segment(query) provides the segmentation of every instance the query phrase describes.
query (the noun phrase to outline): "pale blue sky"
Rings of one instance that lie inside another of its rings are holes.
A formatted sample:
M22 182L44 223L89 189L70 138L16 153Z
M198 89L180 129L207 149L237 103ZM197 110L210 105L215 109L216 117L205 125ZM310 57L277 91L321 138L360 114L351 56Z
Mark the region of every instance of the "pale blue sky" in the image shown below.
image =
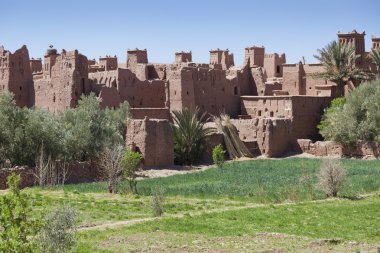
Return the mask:
M183 1L175 0L146 1L80 0L53 1L41 0L0 0L0 44L13 51L25 44L29 47L30 57L42 57L48 45L53 44L60 52L62 48L68 50L77 49L89 58L97 58L103 55L117 55L120 62L125 62L127 48L147 48L149 62L164 63L174 62L174 52L182 50L192 50L194 62L209 62L209 49L228 48L235 54L235 64L239 65L243 63L244 47L254 45L264 45L267 52L286 52L288 63L298 62L304 55L307 62L315 62L313 55L317 50L336 38L338 30L346 32L355 28L359 31L366 31L366 49L369 50L371 35L380 36L380 0L318 0L313 1L297 0L266 0L256 1L232 0L228 1L194 0Z

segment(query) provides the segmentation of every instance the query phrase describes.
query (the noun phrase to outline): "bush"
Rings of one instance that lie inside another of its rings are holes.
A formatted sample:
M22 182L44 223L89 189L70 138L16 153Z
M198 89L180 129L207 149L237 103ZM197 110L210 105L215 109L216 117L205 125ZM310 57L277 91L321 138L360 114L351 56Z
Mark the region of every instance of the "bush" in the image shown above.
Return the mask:
M15 105L12 93L6 92L0 93L0 165L5 163L8 159L12 165L27 165L34 166L42 148L45 156L53 161L57 159L66 160L82 160L80 161L95 159L104 146L111 145L119 145L124 143L126 127L125 123L128 115L128 104L124 103L117 109L101 109L97 98L92 93L89 97L83 96L80 98L78 107L70 109L60 114L56 114L38 109L21 108Z
M220 168L223 167L224 162L224 158L225 150L224 150L222 145L220 144L216 146L215 146L213 150L212 155L214 163L215 164Z
M128 181L130 190L133 194L137 194L137 186L136 188L137 183L136 179L137 175L136 173L139 169L143 159L143 157L141 153L132 151L131 150L127 150L124 155L121 161L121 164L123 168L123 177Z
M161 216L164 212L163 203L164 205L164 197L165 189L161 186L157 186L159 187L154 187L152 190L152 209L155 216Z
M321 190L325 192L328 197L336 197L342 186L346 176L346 171L342 166L340 162L341 161L330 159L324 159L321 165L320 170L317 175L318 179L318 184Z
M76 232L77 216L77 211L66 204L65 206L57 207L50 213L46 217L46 225L43 227L41 237L42 251L55 253L56 252L66 252L72 248L75 244L76 240L75 236Z
M334 100L331 107L327 109L319 127L321 135L326 139L338 142L346 146L352 146L360 140L369 141L380 141L380 104L377 102L380 101L380 79L375 80L375 81L363 83L357 88L347 97L345 103L343 99Z
M88 96L82 96L77 108L70 109L64 112L62 119L62 124L65 129L65 138L63 139L65 150L65 154L69 160L91 160L95 158L105 146L119 145L124 143L125 133L126 128L125 124L128 113L128 104L126 103L122 104L120 108L116 110L112 110L108 109L102 110L99 105L99 101L93 93Z
M206 148L206 138L212 129L204 127L206 119L206 113L201 114L198 108L193 110L186 108L181 111L173 111L174 117L173 116L174 123L173 127L174 141L174 148L175 162L181 164L191 165L197 162L201 159L204 152Z
M9 194L2 196L0 200L0 248L1 252L11 252L30 253L38 251L39 245L36 236L41 226L41 219L32 219L32 205L29 197L20 191L20 177L13 172L7 179L8 185L10 190Z

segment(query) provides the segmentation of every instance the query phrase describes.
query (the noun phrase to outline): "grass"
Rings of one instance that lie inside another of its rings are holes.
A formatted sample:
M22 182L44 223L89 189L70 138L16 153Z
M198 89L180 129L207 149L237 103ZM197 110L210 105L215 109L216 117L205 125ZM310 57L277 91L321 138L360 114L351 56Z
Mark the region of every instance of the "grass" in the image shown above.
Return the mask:
M318 203L313 202L296 204L272 205L211 214L206 214L181 218L169 218L148 222L130 227L124 228L107 230L100 233L93 231L84 232L80 234L81 241L80 248L85 249L91 248L93 252L102 252L106 249L119 252L132 249L137 251L148 248L153 249L161 245L161 241L152 241L148 244L140 242L135 244L132 239L139 235L147 237L155 237L155 234L166 234L176 238L190 238L183 241L182 245L191 245L193 238L206 238L211 243L216 237L225 242L231 239L254 237L264 232L281 233L296 236L300 242L314 238L328 238L330 243L337 244L347 243L353 241L371 243L380 243L380 218L379 214L380 204L380 196L376 195L360 201L344 200L325 201ZM244 240L239 243L239 250L254 246ZM176 243L167 239L162 239L167 244L164 248L171 248ZM295 247L299 242L294 241L285 247ZM94 247L95 241L98 246Z
M269 202L278 203L287 200L305 200L322 199L325 197L323 193L315 189L316 175L322 160L316 159L307 159L291 158L289 159L267 160L256 160L227 163L222 169L214 168L201 172L174 176L164 178L148 179L140 181L137 186L140 194L145 195L150 195L153 188L160 186L164 186L166 195L173 196L182 196L200 198L225 198L245 200L249 200L255 202ZM376 160L371 161L359 160L343 159L342 162L347 171L347 181L339 196L352 196L374 191L380 188L380 161ZM105 183L87 183L89 184L71 185L65 186L65 191L74 192L107 192ZM311 181L304 181L301 179L309 177Z
M65 204L78 208L80 225L85 226L153 217L151 202L151 190L159 186L165 188L164 214L162 219L146 222L128 227L79 232L79 244L74 252L125 252L136 251L166 252L172 249L182 252L218 252L227 250L233 252L249 252L279 250L295 252L324 252L334 248L342 252L357 251L348 241L362 242L357 248L370 251L380 246L380 197L378 192L380 188L380 161L349 160L344 158L342 162L347 171L347 179L339 197L349 197L372 193L370 197L360 200L351 200L346 198L326 200L325 195L316 188L316 177L321 161L317 159L256 160L227 163L222 169L214 168L195 173L178 175L164 178L148 179L138 181L139 196L130 195L108 194L106 186L103 182L67 185L62 188L42 189L37 187L26 189L33 201L33 208L35 215L46 213L54 207ZM330 245L330 239L338 239L339 245ZM326 243L319 238L327 238Z
M45 214L55 207L67 204L73 207L79 211L79 224L85 226L124 220L130 220L134 219L152 217L154 214L151 204L151 196L118 195L105 193L70 193L59 191L42 190L37 188L26 189L32 201L35 215ZM210 210L223 208L227 207L244 206L245 202L220 200L203 200L175 197L166 197L163 207L166 214L170 215L185 214L191 212L199 212L205 210Z

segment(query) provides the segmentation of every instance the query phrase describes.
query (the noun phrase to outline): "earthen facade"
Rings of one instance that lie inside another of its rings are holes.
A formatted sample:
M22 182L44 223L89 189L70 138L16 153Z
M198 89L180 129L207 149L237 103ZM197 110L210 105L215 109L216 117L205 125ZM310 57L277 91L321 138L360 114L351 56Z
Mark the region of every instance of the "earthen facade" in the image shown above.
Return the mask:
M209 64L192 63L192 52L175 52L174 63L158 64L149 63L147 49L127 50L127 61L123 64L118 63L117 56L107 56L99 58L98 62L90 60L76 50L67 52L63 50L58 54L56 49L49 48L43 59L29 59L28 49L24 46L12 54L0 47L0 90L8 90L14 93L16 102L20 106L34 106L55 112L59 112L76 106L81 95L93 92L98 96L102 107L116 108L126 100L132 109L132 118L128 121L127 138L127 145L136 147L144 154L146 166L170 165L173 161L173 147L170 127L171 111L197 107L211 115L228 114L233 120L243 141L250 147L257 147L262 155L277 156L287 151L297 143L297 139L312 138L317 135L316 126L324 109L329 105L331 99L342 93L335 84L325 80L315 79L314 74L324 71L322 64L306 64L302 62L287 65L285 53L266 53L264 47L253 46L245 48L244 64L239 67L235 66L233 55L229 50L211 50ZM349 33L338 33L338 39L341 43L354 45L357 54L361 55L356 66L376 72L377 68L366 61L368 54L364 46L364 33L353 32ZM373 37L372 48L380 48L380 39Z

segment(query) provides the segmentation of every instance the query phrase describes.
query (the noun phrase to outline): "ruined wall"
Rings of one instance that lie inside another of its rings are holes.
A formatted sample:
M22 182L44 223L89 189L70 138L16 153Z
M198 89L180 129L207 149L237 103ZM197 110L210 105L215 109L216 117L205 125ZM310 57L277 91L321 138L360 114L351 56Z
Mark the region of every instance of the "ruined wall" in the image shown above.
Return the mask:
M144 167L152 167L171 166L174 162L174 149L172 129L168 120L148 119L146 116L145 119L128 119L127 123L126 146L131 149L141 152L144 157Z
M104 105L114 106L115 101L119 101L121 102L128 101L131 108L161 108L165 107L166 96L165 89L165 82L161 80L148 80L142 81L137 78L137 76L128 69L119 68L116 70L91 73L88 75L92 82L91 86L91 90L100 92L99 87L104 86L115 89L114 96L103 100Z
M253 94L251 95L256 95L260 96L265 95L265 86L266 78L264 72L265 70L261 67L254 67L250 69L251 71L251 77L253 81ZM247 95L249 95L248 93ZM252 90L251 91L252 93Z
M264 154L270 157L275 157L283 155L288 150L291 145L291 137L292 125L290 119L268 118L257 118L253 119L248 119L230 120L236 127L239 133L239 136L242 141L248 143L253 143L257 142L260 154Z
M310 139L298 139L297 142L298 151L318 156L346 157L361 157L368 158L372 157L373 158L380 157L380 142L369 142L361 141L357 143L354 147L350 148L345 147L338 143L330 141L318 141L313 143Z
M262 117L266 118L270 117L283 118L289 118L292 122L292 139L307 138L314 137L317 133L316 127L320 120L324 108L328 107L332 99L331 97L298 96L241 96L242 115L249 115L253 118Z
M32 100L34 95L33 88L33 78L30 66L29 54L27 48L24 44L20 49L16 50L13 54L2 47L0 47L0 92L5 90L13 93L17 105L22 107L26 106L28 107L33 105Z
M77 104L79 99L82 94L88 94L90 90L88 79L88 66L87 57L79 54L77 50L67 52L63 49L61 54L56 54L55 50L46 55L43 68L43 78L34 81L35 100L34 102L36 107L46 109L55 112L63 111L69 108L74 108Z

